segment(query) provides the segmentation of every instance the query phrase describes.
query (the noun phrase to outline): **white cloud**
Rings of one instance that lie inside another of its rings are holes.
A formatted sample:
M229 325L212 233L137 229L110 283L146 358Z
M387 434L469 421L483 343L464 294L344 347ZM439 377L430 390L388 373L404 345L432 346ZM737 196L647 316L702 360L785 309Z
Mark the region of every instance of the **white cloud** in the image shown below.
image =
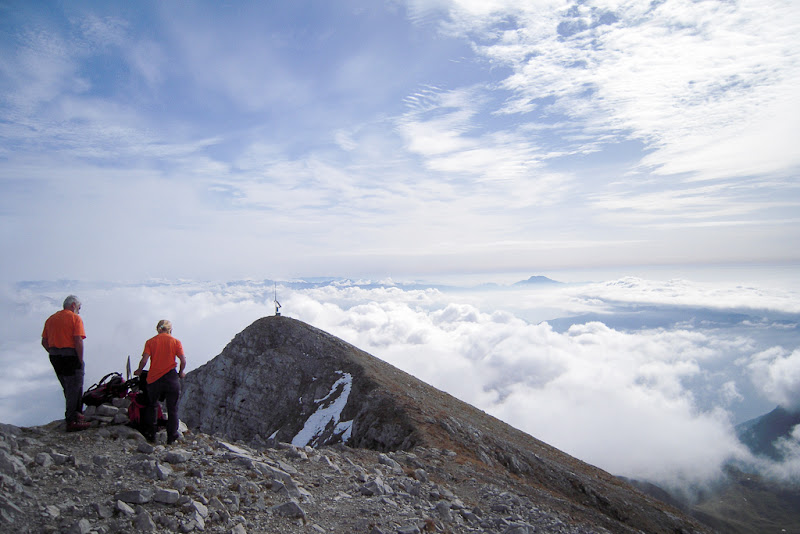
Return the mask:
M681 306L713 309L770 310L792 314L800 312L797 288L741 285L723 282L717 283L697 283L683 279L675 279L664 282L660 282L633 277L626 277L618 280L590 285L576 289L575 296L585 298L597 298L608 302L631 303L642 303L666 306Z
M791 0L726 3L671 0L652 5L639 2L523 3L486 3L480 16L471 2L452 2L449 30L475 39L476 49L490 60L511 68L512 73L504 79L504 86L515 95L505 109L512 113L549 109L583 122L587 132L643 141L652 151L642 162L663 174L690 173L698 177L715 178L786 172L800 165L796 150L787 144L798 135L798 109L794 95L800 74L800 47L794 37L800 28L800 11ZM494 25L510 18L515 24L513 28L500 30ZM551 105L543 102L548 96L556 99Z
M788 409L800 409L800 348L790 351L780 347L773 347L753 355L748 365L752 380L766 398Z
M618 329L597 321L581 321L559 331L549 324L522 320L533 308L554 318L595 311L614 319L620 296L627 291L626 303L646 305L650 315L675 306L726 305L713 284L667 283L628 279L615 283L533 289L445 292L433 289L407 290L393 284L369 288L346 283L291 290L279 283L278 292L283 314L319 327L575 456L615 473L673 484L698 482L716 475L725 459L746 456L733 435L730 408L755 401L736 361L753 361L745 370L761 380L762 389L786 393L797 385L788 378L799 353L779 352L752 336L767 326L732 323L728 325ZM128 354L136 364L145 340L154 334L155 323L163 317L173 321L176 336L184 342L190 371L220 353L225 344L258 317L274 314L272 284L246 282L226 284L184 282L125 285L57 284L5 291L1 307L16 312L2 322L1 363L15 368L14 385L0 401L0 417L4 422L34 424L61 417L63 398L52 394L38 412L23 409L13 395L35 388L59 391L46 357L38 342L41 325L67 292L77 293L85 303L82 312L87 328L87 384L113 369L122 372ZM738 291L764 299L768 294L754 287ZM737 302L730 302L728 310L739 310ZM661 293L658 305L649 296ZM10 365L22 359L24 367ZM784 306L777 297L775 309Z

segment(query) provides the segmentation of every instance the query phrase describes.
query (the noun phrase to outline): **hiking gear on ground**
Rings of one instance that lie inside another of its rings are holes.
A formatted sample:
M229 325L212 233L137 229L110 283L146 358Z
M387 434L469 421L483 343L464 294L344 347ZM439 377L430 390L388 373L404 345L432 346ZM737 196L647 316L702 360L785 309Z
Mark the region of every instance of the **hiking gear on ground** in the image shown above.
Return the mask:
M121 373L113 372L106 375L96 384L90 387L83 395L83 403L89 406L98 406L102 404L111 402L115 398L122 398L126 396L129 386L127 382L123 381Z

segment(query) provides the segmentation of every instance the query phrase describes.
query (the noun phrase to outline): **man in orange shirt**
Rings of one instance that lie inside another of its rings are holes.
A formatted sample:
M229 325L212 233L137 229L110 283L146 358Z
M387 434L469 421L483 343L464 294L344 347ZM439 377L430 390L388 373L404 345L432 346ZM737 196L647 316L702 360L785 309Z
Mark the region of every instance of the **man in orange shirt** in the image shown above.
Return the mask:
M150 367L146 378L149 403L145 410L142 420L145 437L152 442L155 438L156 424L156 407L160 397L165 396L167 408L167 443L171 444L178 439L178 424L179 420L178 403L180 392L180 379L185 377L185 372L186 361L181 342L172 336L172 323L167 320L160 320L157 325L157 335L146 342L142 357L138 367L134 374L140 376L149 359ZM176 372L176 357L180 362L180 369Z
M69 295L63 303L63 309L49 317L45 323L42 335L42 345L48 353L52 365L64 392L66 408L65 412L66 428L68 432L84 430L91 425L83 419L82 410L82 403L84 374L84 347L83 340L86 336L82 319L79 315L81 304L77 296Z

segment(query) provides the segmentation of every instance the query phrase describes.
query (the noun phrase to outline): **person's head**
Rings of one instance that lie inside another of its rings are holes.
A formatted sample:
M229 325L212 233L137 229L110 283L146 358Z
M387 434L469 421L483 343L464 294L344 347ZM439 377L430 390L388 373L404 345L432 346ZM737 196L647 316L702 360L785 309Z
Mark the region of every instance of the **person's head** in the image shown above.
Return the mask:
M75 313L79 313L81 307L81 303L77 296L73 295L69 295L63 302L63 309L67 310L67 309L71 310Z
M172 324L169 320L163 319L158 322L156 329L158 333L172 333Z

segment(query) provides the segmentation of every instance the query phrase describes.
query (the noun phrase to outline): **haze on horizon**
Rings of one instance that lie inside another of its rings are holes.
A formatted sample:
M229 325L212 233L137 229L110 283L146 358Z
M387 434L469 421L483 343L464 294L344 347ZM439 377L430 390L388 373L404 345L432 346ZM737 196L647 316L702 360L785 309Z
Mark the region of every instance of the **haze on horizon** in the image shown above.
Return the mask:
M81 313L87 326L87 385L111 371L124 372L126 354L136 360L159 318L171 319L187 353L189 372L215 357L236 334L257 319L274 313L274 290L278 292L283 314L325 330L445 391L582 460L619 475L648 480L674 488L708 483L720 476L726 461L750 462L771 477L800 481L800 442L791 437L784 445L789 454L783 463L754 459L735 438L733 425L771 411L776 405L800 407L800 285L774 284L771 270L762 283L647 279L631 277L584 283L436 288L422 284L337 280L312 282L230 281L226 282L154 281L144 284L69 281L21 283L0 288L0 307L9 311L0 326L0 363L7 371L0 390L0 421L20 425L45 424L63 414L63 396L39 340L43 320L58 308L65 293L78 293L84 302ZM36 391L39 403L28 402L31 391Z

